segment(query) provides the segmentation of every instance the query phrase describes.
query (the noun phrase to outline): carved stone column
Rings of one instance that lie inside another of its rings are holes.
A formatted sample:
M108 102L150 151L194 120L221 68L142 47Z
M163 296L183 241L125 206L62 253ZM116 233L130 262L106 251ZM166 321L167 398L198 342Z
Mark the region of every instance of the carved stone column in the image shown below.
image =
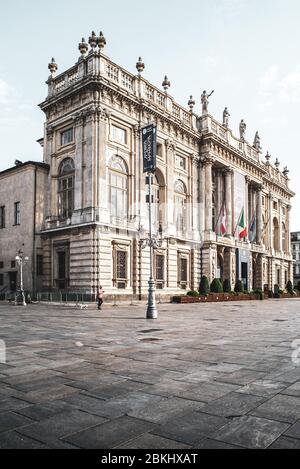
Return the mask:
M287 205L286 210L286 250L288 254L291 254L291 241L290 224L290 220L291 206L289 205ZM293 269L293 266L292 267Z
M212 223L212 168L213 160L211 157L207 157L204 159L205 175L205 230L207 231L211 231L213 230Z
M82 176L84 171L83 166L83 116L79 115L74 116L75 138L75 144L76 142L75 151L75 156L74 160L75 166L75 179L74 202L74 209L79 212L83 207L83 194L84 190L83 185L83 178ZM77 217L73 213L74 222L80 222L80 217L76 220Z
M54 141L54 130L52 126L48 126L46 130L46 139L45 152L46 150L45 160L50 166L50 170L48 174L47 183L47 187L46 208L45 210L46 218L50 217L53 214L57 214L57 187L52 187L52 176L56 176L56 174L53 174L54 167L52 159L52 155L54 151L53 145Z
M200 234L202 238L204 233L205 227L205 166L203 162L199 164L199 209L200 215L199 213L200 219Z
M274 249L273 242L273 210L272 206L273 202L273 197L271 191L269 193L269 212L268 223L268 227L265 229L268 229L269 235L269 245L271 250Z
M232 181L233 171L230 167L225 170L225 203L227 218L227 234L231 236L232 234Z
M278 221L279 227L278 227L279 245L279 251L282 251L284 254L284 250L282 248L282 234L283 236L282 229L282 204L281 200L278 200Z
M200 160L198 155L193 155L191 159L192 186L192 198L191 225L193 233L193 239L199 239L200 231L200 218L199 203L200 193L199 188L200 190L199 183L199 172Z
M262 186L258 186L257 193L257 244L262 244L262 231L263 227L262 218Z
M246 240L247 242L250 238L250 226L251 220L249 216L249 196L248 198L249 188L251 180L249 176L245 176L245 206L244 210L245 216L245 221L247 229L247 235Z

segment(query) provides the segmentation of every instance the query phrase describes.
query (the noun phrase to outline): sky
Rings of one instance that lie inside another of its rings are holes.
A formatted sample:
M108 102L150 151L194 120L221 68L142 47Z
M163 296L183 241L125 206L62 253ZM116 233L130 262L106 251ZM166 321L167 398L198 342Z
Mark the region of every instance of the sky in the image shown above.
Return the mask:
M146 65L144 77L160 88L165 74L171 80L171 87L169 91L180 104L186 106L190 95L196 100L195 112L200 114L200 99L203 89L216 91L210 99L209 112L220 121L225 105L230 113L230 127L237 136L239 123L242 117L247 124L246 139L252 144L255 132L259 131L263 151L262 158L269 150L273 163L278 157L282 168L287 165L290 170L290 187L297 193L300 168L297 140L299 131L300 77L300 0L151 0L125 0L84 2L77 0L16 0L12 2L0 1L0 171L13 165L15 160L42 160L42 150L36 140L43 136L44 115L37 105L47 96L48 62L54 56L61 72L75 64L79 57L78 44L82 37L88 38L92 30L103 31L107 41L105 52L112 60L134 73L137 59L141 55ZM300 230L300 189L293 201L291 230Z

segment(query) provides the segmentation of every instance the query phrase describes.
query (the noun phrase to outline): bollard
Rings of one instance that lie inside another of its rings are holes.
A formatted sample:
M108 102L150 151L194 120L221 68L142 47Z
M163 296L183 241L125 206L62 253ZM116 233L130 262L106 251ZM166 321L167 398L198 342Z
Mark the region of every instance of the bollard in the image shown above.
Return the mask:
M117 305L116 299L116 295L114 295L114 301L113 306L116 307Z

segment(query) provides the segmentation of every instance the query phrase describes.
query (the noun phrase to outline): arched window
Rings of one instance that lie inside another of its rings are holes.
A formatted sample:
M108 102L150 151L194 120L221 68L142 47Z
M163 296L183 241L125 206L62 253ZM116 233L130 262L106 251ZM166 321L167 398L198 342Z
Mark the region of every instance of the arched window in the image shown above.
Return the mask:
M286 229L285 224L286 223L282 222L282 251L285 252L286 250Z
M273 248L278 251L279 251L280 248L279 243L279 226L277 218L275 217L273 220Z
M159 225L164 223L164 214L165 194L165 190L164 177L160 170L156 170L154 174L153 180L152 191L153 196L152 213L152 220L154 229L158 229Z
M161 221L160 218L160 186L159 181L156 174L155 173L153 179L152 192L153 196L152 213L152 221L154 226L157 227Z
M223 281L223 258L219 253L217 256L217 271L216 278L221 279L219 280Z
M74 184L75 168L73 160L71 158L67 158L62 161L59 168L58 187L58 198L59 212L59 216L63 218L67 218L71 216L74 209Z
M127 208L128 204L127 197L127 178L128 173L126 164L122 158L118 156L111 157L109 164L109 197L110 213L115 222L127 219Z
M175 181L174 192L175 192L174 199L174 208L175 222L177 230L181 232L185 231L187 227L187 216L186 212L187 200L187 193L185 184L180 180Z

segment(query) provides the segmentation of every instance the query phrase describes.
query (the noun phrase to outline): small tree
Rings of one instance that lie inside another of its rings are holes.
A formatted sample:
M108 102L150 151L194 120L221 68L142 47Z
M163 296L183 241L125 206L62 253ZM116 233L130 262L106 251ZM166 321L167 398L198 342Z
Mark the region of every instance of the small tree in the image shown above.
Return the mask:
M223 289L221 281L219 279L215 278L212 282L210 287L210 291L214 293L222 293L223 291Z
M236 284L235 285L234 291L238 293L243 293L244 291L244 286L241 280L237 280Z
M223 283L223 292L226 293L230 293L231 291L231 285L229 279L225 279Z
M209 282L207 277L206 276L202 276L200 283L199 290L200 294L206 296L208 295L209 291Z
M187 292L187 296L194 297L198 297L199 295L198 291L192 290Z
M287 282L286 289L288 292L288 293L293 294L293 285L291 281L290 280Z

